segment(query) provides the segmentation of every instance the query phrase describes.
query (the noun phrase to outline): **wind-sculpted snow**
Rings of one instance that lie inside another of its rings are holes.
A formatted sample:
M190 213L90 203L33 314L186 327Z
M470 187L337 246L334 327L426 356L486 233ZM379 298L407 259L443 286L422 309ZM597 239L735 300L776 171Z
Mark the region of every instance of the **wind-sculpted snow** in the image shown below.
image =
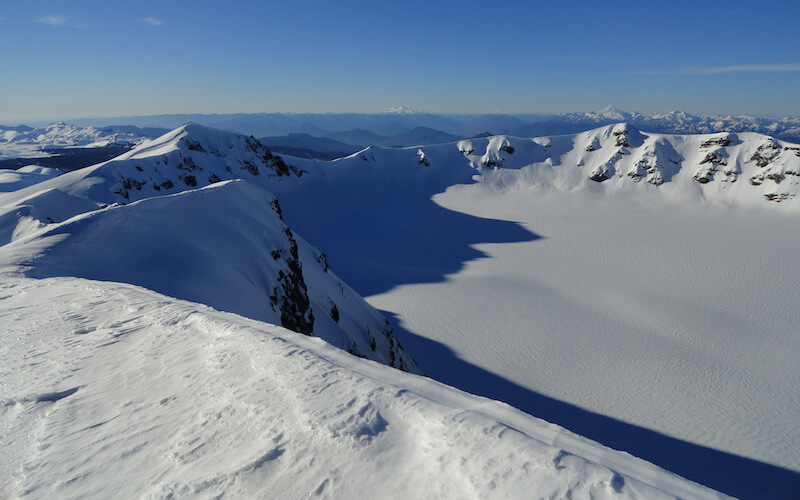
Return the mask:
M128 285L66 278L4 280L0 286L0 321L10 342L0 342L0 432L4 437L0 458L0 496L7 498L420 498L486 498L509 499L547 498L648 499L671 498L711 499L724 497L633 457L606 448L504 405L454 390L433 381L355 358L316 339Z

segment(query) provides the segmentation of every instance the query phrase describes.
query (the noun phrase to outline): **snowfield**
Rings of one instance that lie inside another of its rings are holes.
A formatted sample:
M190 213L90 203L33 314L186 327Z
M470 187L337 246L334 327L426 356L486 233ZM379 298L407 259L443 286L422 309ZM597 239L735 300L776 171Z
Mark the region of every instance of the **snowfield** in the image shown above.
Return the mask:
M44 148L92 148L113 145L130 145L142 143L145 137L132 131L124 131L108 128L82 127L59 122L40 128L32 128L23 126L11 128L0 126L0 159L13 158L25 158L44 157L50 155Z
M2 356L2 460L9 496L64 497L277 496L456 498L658 498L716 498L721 495L689 481L742 498L793 498L800 493L800 341L800 311L795 305L800 275L792 264L800 241L800 147L757 134L663 135L618 124L575 135L526 139L498 136L413 148L370 148L334 162L280 158L254 139L194 125L182 127L108 162L52 178L43 170L5 181L20 188L0 195L0 317L9 332Z

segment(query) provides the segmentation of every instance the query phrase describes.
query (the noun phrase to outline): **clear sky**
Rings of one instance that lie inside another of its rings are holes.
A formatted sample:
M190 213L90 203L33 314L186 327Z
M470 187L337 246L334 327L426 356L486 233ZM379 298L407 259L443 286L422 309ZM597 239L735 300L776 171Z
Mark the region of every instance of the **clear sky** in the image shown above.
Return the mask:
M629 111L658 112L677 109L695 113L800 115L800 1L619 0L371 1L144 0L140 1L78 0L6 0L0 6L0 124L49 119L173 113L282 112L378 112L400 105L431 112L560 112L596 110L610 104Z

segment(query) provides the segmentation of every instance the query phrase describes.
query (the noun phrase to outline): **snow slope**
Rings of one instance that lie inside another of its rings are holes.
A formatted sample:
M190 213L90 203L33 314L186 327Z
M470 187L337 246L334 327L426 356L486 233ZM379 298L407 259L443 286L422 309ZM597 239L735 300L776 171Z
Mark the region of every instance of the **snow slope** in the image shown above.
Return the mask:
M37 280L6 278L0 285L0 317L12 342L0 342L0 436L0 495L11 498L298 498L679 498L708 499L722 496L626 454L616 452L501 404L454 390L433 381L352 357L320 340L129 285L67 278Z
M14 170L0 170L0 192L12 192L33 185L61 174L61 172L51 168L43 167L34 165L30 165Z

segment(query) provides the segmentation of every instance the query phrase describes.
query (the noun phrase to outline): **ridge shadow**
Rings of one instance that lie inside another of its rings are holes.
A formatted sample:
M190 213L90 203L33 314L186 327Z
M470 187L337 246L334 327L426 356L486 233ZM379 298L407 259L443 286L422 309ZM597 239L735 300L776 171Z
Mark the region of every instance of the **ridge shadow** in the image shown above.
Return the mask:
M437 204L431 197L454 185L474 183L473 176L476 172L470 168L456 169L399 165L377 168L365 163L361 168L347 168L346 174L311 181L302 188L302 195L275 191L279 198L287 224L302 237L328 254L328 261L334 273L363 296L381 294L403 284L432 283L444 281L448 274L457 273L467 262L488 256L471 245L483 243L507 243L532 241L542 238L515 222L483 218L447 209Z

